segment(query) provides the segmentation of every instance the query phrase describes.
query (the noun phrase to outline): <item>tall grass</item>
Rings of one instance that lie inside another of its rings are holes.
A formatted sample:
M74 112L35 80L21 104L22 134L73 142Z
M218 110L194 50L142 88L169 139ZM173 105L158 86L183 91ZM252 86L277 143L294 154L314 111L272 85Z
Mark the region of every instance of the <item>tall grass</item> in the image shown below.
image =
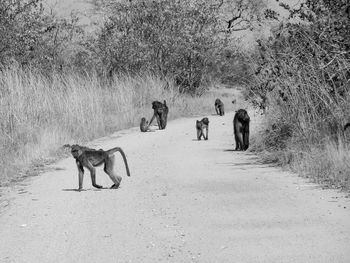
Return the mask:
M313 179L315 181L329 186L350 189L350 148L349 131L343 132L344 124L350 121L350 95L349 84L339 85L331 85L327 76L336 72L330 69L328 75L324 74L325 68L318 66L322 64L306 51L303 56L309 56L308 60L300 59L295 55L293 58L290 54L298 54L299 51L290 50L286 47L286 53L289 57L271 55L275 60L269 63L274 67L278 64L279 75L269 82L265 79L263 75L257 78L257 83L273 83L265 93L267 99L266 122L261 128L259 135L254 138L253 148L257 151L262 153L262 157L268 162L277 162L290 168L300 174ZM339 60L344 69L350 68L349 60Z
M80 75L76 74L54 74L47 76L31 71L15 68L0 71L0 161L1 173L0 178L1 186L21 177L24 169L34 162L41 163L49 156L54 156L62 145L66 143L83 143L121 129L138 125L140 120L144 115L148 120L152 116L151 102L155 100L166 101L170 108L169 119L192 115L208 113L214 110L213 104L218 92L211 92L199 98L194 98L180 93L176 87L168 85L157 77L150 74L135 76L115 76L113 80L108 81L100 78L95 74Z

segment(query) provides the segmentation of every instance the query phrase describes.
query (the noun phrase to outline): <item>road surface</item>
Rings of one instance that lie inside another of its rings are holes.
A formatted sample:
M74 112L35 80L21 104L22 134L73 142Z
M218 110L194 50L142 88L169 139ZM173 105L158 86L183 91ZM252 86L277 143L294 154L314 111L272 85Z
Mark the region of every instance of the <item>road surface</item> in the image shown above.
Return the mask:
M232 121L234 112L223 116L208 116L210 120L209 141L196 141L195 118L181 119L169 122L166 130L144 133L135 128L118 132L108 137L94 141L89 146L107 149L120 145L127 154L132 176L127 178L120 154L116 154L118 161L117 169L123 180L120 188L116 190L102 189L93 189L88 174L85 175L84 187L87 191L79 192L74 191L78 186L77 172L74 160L70 157L55 164L50 171L27 180L14 188L2 197L2 212L0 216L0 262L150 262L260 262L313 262L322 263L350 262L350 204L346 194L331 190L323 190L318 186L278 168L260 163L254 154L233 151ZM97 182L108 188L112 183L99 167L97 174ZM255 121L252 117L252 127Z

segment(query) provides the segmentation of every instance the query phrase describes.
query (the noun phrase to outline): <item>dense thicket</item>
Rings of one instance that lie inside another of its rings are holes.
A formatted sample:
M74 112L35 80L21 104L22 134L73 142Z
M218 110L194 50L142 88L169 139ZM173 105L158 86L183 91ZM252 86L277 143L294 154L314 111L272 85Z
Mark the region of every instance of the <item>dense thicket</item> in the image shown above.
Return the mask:
M250 93L255 99L256 104L266 110L268 120L266 130L260 137L260 142L255 146L263 151L269 150L267 157L295 167L298 172L335 185L350 187L350 179L348 171L349 156L346 143L347 133L343 134L343 125L350 120L350 3L346 0L306 0L296 10L285 4L280 5L290 13L288 20L278 21L277 13L270 10L266 12L266 16L276 21L270 37L259 41L259 45L255 56L251 57L252 81L249 89Z
M107 1L99 1L97 5L107 17L104 24L97 37L91 45L94 56L93 60L98 61L107 74L115 72L128 72L151 71L161 76L171 76L179 86L189 93L194 94L203 91L198 87L205 86L212 79L230 79L235 63L240 58L235 54L237 49L232 40L232 31L250 29L260 17L259 2L252 4L247 1L232 1L202 0L180 1L176 0L158 1L145 1L141 0L127 1Z
M76 33L81 33L80 29L76 24L78 18L72 17L69 19L59 19L49 14L44 8L41 0L0 0L0 63L1 67L8 67L16 63L23 66L27 65L33 68L41 69L47 71L53 69L62 67L64 63L64 58L67 52L72 43L72 39Z
M92 1L101 18L99 23L89 35L80 28L76 15L66 19L59 19L43 8L42 0L2 0L0 4L0 42L0 65L7 66L15 62L48 72L55 70L86 72L97 71L101 76L110 77L116 73L138 74L142 72L151 72L165 79L172 80L185 92L195 95L203 94L206 86L214 80L230 82L241 80L246 75L240 62L242 58L238 54L237 42L234 32L253 28L261 19L262 1L253 2L245 0L193 0L189 1L169 0L147 1L136 0L132 1L114 1L108 0Z
M295 132L298 137L307 140L314 139L319 140L320 134L329 135L337 133L343 124L344 112L350 113L348 104L349 99L350 59L350 23L349 14L350 6L349 1L307 0L297 9L293 9L283 3L282 6L290 12L289 20L281 22L273 29L270 39L259 41L259 49L253 62L254 74L253 84L250 88L251 92L261 98L259 105L263 107L274 104L274 108L281 112L281 118L276 120L288 125L290 130ZM268 16L273 19L277 19L276 13L268 12Z

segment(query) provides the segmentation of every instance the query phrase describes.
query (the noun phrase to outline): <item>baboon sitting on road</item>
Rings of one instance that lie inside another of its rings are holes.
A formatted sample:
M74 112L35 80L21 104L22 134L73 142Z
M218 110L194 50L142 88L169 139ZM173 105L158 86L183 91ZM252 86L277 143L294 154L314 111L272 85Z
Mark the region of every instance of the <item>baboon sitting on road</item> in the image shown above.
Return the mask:
M234 134L236 146L235 150L237 150L244 151L248 149L249 145L249 126L250 118L246 110L242 109L239 109L236 113L233 120L233 124Z
M141 132L153 132L153 130L149 129L149 123L144 116L143 118L142 116L140 124L140 128Z
M199 140L201 140L202 135L204 139L204 140L208 140L208 130L209 122L208 118L204 117L201 121L197 120L196 122L197 138ZM204 128L206 131L206 135L204 135Z
M165 100L164 99L164 103L162 103L158 101L153 101L152 104L152 108L154 111L154 113L149 123L149 127L155 118L157 119L157 122L159 129L160 130L165 128L167 124L167 118L168 112L169 110Z
M221 116L225 115L224 114L224 106L223 102L219 99L217 98L215 101L215 109L217 114Z
M83 190L83 183L84 167L87 168L90 172L92 183L93 186L97 188L103 188L96 183L96 172L95 167L104 164L104 170L110 178L114 183L110 188L114 189L118 188L122 179L122 178L115 173L114 168L114 153L119 151L123 158L126 168L127 175L130 176L130 172L125 154L120 147L116 147L106 151L102 150L103 149L98 150L82 146L76 144L74 145L63 145L71 149L71 154L75 159L78 170L79 184L79 191Z

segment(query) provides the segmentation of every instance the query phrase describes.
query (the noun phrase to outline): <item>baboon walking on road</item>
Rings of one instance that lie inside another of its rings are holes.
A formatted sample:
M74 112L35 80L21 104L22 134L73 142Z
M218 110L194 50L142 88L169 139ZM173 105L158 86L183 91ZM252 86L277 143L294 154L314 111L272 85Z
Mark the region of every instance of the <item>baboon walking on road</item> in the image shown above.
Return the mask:
M116 147L106 151L102 150L103 149L98 150L82 146L76 144L74 145L65 145L63 146L71 148L71 154L75 159L78 170L79 184L79 191L83 190L83 183L84 167L88 169L90 172L92 183L93 186L97 188L103 188L96 183L96 171L95 167L104 164L104 170L110 178L114 183L110 188L114 189L118 188L122 179L122 178L115 173L114 168L115 163L114 156L115 152L119 151L123 158L126 169L127 175L130 176L130 172L125 154L120 147Z
M197 138L199 140L201 140L202 135L204 139L204 140L208 140L208 132L209 122L208 118L204 117L201 121L197 120L196 122ZM204 135L204 128L206 131L206 135Z
M233 120L233 125L235 141L236 146L235 150L238 151L238 150L243 151L247 150L249 146L249 126L250 118L246 110L242 109L239 109L236 113Z
M158 101L153 101L152 104L152 108L154 111L154 113L149 123L149 127L155 118L157 119L157 123L159 128L159 130L165 129L167 124L167 120L168 112L169 110L165 100L164 99L164 103L162 103Z
M224 114L224 106L223 102L219 99L217 98L215 101L215 105L214 103L215 107L216 113L221 116L225 115Z

